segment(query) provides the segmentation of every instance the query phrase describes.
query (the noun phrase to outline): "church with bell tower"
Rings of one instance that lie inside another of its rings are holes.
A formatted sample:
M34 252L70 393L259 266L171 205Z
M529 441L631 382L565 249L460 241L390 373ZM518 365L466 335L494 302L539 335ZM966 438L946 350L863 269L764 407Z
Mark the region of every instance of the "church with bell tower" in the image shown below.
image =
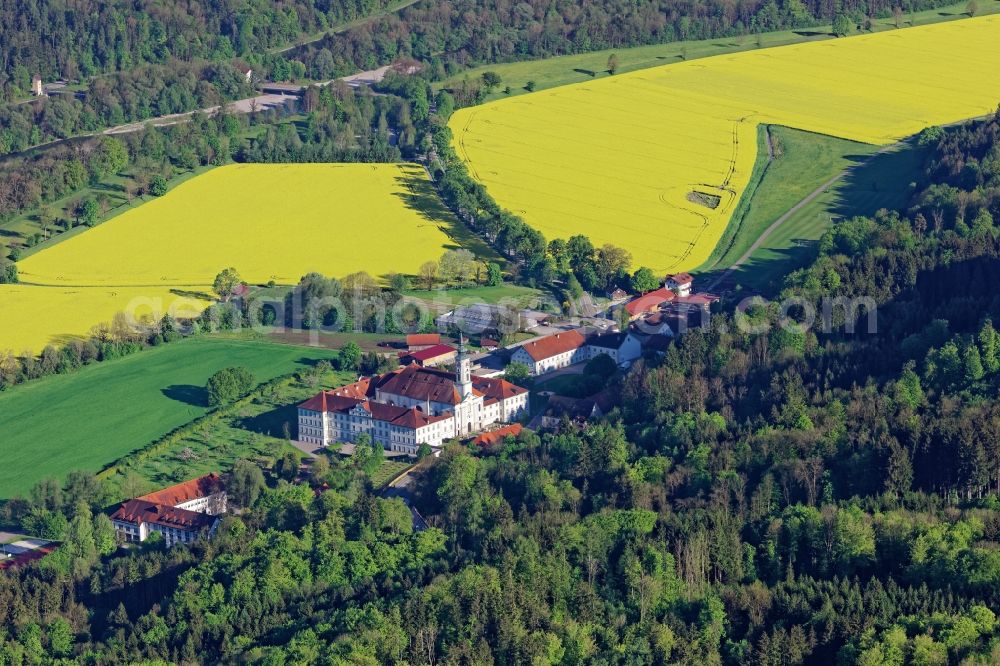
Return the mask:
M329 391L324 391L299 406L299 441L327 445L339 442L355 442L363 433L393 452L415 453L422 443L437 448L449 439L461 439L478 434L493 424L514 421L527 413L528 391L501 378L484 378L472 374L472 364L462 336L453 372L411 364L386 374L361 378L357 382Z

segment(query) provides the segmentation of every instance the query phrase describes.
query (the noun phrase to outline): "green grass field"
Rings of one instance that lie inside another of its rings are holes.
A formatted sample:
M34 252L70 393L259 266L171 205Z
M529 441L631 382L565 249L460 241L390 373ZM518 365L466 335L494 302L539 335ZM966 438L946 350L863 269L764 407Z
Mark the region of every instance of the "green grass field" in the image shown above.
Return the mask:
M118 360L91 366L69 375L48 377L0 393L0 457L4 463L0 471L0 499L27 492L35 482L46 477L60 478L76 468L93 472L207 412L203 387L209 376L221 368L241 365L250 368L259 382L309 366L313 361L334 356L329 350L253 342L200 338L173 343Z
M385 460L377 471L371 475L372 485L377 489L383 488L398 475L411 466L411 462L404 462L397 460Z
M486 71L498 72L503 82L486 100L500 99L509 96L503 91L507 85L511 88L510 96L528 93L525 87L528 81L535 81L535 91L609 76L607 69L608 58L613 53L619 58L618 74L676 62L747 50L811 41L831 39L830 26L825 25L798 30L789 30L735 37L670 43L599 51L542 59L481 66L458 74L436 85L440 88L452 88L460 85L464 78L474 82ZM903 27L941 22L966 17L967 1L950 5L903 15ZM893 17L874 19L873 31L896 30ZM976 15L1000 13L1000 2L981 2Z
M305 455L284 438L286 427L293 438L296 431L297 405L312 396L321 388L333 388L355 380L355 373L330 371L316 382L292 379L280 384L246 406L215 420L194 425L187 434L165 448L154 453L126 458L117 465L118 473L110 477L111 487L121 489L127 477L134 481L135 476L144 483L144 490L160 488L213 471L226 472L240 458L255 460L267 467L289 450L301 458ZM123 499L128 492L121 491L116 496Z
M709 260L698 268L702 272L727 268L739 260L772 223L813 191L848 167L864 160L877 151L878 147L846 140L778 126L762 128L755 174L759 169L763 173L755 189L748 189L746 201L741 202L722 239ZM768 132L774 155L769 164L768 149Z
M812 246L834 221L860 215L871 215L881 208L893 210L904 208L913 194L911 183L918 181L928 150L910 141L890 147L883 152L875 153L867 146L869 160L858 165L857 158L865 154L833 149L837 140L826 137L807 141L793 135L805 133L779 128L788 141L788 160L783 166L778 159L767 173L751 205L757 216L746 227L762 230L815 188L853 162L857 165L827 190L791 215L735 272L736 282L759 292L772 293L780 289L782 277L812 258ZM794 175L808 173L808 159L791 157L796 150L806 156L810 155L810 144L817 142L826 147L816 165L825 164L824 169L816 169L809 182ZM750 233L743 240L747 248L757 236ZM740 256L733 253L726 258L731 263Z

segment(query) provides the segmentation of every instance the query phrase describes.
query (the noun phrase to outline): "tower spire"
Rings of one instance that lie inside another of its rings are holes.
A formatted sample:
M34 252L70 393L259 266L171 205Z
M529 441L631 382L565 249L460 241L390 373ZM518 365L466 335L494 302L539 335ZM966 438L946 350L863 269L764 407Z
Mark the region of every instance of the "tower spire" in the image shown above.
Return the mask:
M471 362L466 353L464 333L460 331L458 353L457 353L455 370L456 376L456 383L460 396L463 401L472 395L471 370Z

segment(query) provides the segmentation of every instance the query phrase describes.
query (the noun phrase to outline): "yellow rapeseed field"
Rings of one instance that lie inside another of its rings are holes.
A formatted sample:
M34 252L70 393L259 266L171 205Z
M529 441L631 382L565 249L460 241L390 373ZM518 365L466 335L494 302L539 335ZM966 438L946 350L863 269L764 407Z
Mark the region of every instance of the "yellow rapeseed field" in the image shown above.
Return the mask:
M586 233L596 244L613 243L631 250L635 264L673 271L693 269L707 259L720 238L751 175L756 156L756 128L760 123L778 124L873 144L888 144L928 127L990 113L1000 101L1000 15L828 41L807 43L682 62L502 100L456 112L451 121L457 151L500 204L513 211L551 238Z
M462 240L453 236L457 222L439 201L422 168L412 165L388 164L259 164L222 166L185 183L163 197L137 207L101 225L26 258L18 264L22 285L0 285L0 350L40 350L44 345L87 334L95 324L106 321L133 303L142 311L167 312L171 306L182 306L188 314L205 308L207 301L185 297L186 292L208 292L218 271L232 265L250 283L292 284L310 270L337 277L363 270L378 278L392 272L416 273L421 263L436 258Z
M437 201L422 168L412 165L382 164L242 164L218 168L184 183L164 197L139 206L95 228L20 261L18 265L23 283L82 286L209 285L220 270L233 265L248 282L294 283L310 270L336 276L364 270L376 276L392 272L415 273L422 262L440 256L454 242L449 236L454 220L443 206L424 207Z
M137 322L149 317L157 319L168 313L181 317L196 316L210 303L194 294L207 291L205 287L176 287L172 289L141 287L70 287L11 285L0 285L0 354L9 350L19 355L23 352L38 353L46 343L59 345L88 334L95 324L109 322L120 312L125 312Z

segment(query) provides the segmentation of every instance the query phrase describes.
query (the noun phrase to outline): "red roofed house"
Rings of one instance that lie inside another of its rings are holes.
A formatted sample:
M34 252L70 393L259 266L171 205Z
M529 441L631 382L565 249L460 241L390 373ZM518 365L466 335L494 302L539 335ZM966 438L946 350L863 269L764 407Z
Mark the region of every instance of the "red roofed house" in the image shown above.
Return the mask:
M647 314L658 311L662 305L676 299L674 292L670 289L665 287L640 296L625 304L624 308L628 314L630 320L635 320Z
M524 343L515 350L511 357L511 362L518 362L527 365L532 375L540 375L589 359L589 351L586 347L586 340L580 332L574 329L534 339Z
M441 338L440 334L434 333L428 334L410 334L406 336L406 345L409 352L422 350L435 345L441 344Z
M700 310L705 312L709 311L711 304L720 300L720 296L704 292L700 292L676 298L672 305L678 312L692 312Z
M516 437L523 429L522 424L516 423L501 428L480 434L476 438L472 440L472 444L482 447L495 445L501 442L509 436Z
M403 364L415 363L423 367L434 367L449 364L453 362L457 355L457 350L453 347L442 344L439 344L424 348L417 351L412 351L401 356L400 361Z
M514 421L527 411L528 391L502 379L472 376L471 361L460 346L454 373L413 364L382 375L370 377L332 391L323 391L299 406L299 441L326 446L339 442L356 442L363 433L390 451L415 454L423 443L438 448L447 440L477 433L493 423Z
M143 542L153 533L161 533L168 548L178 543L189 543L204 535L213 536L219 522L218 515L225 512L227 504L226 493L219 474L212 473L123 503L110 517L116 531L123 541Z
M227 496L224 484L219 474L213 472L203 476L139 497L138 499L196 512L216 515L225 513L227 509Z
M677 296L685 297L689 296L692 290L693 278L689 273L679 273L665 278L665 287L670 290L676 292Z

